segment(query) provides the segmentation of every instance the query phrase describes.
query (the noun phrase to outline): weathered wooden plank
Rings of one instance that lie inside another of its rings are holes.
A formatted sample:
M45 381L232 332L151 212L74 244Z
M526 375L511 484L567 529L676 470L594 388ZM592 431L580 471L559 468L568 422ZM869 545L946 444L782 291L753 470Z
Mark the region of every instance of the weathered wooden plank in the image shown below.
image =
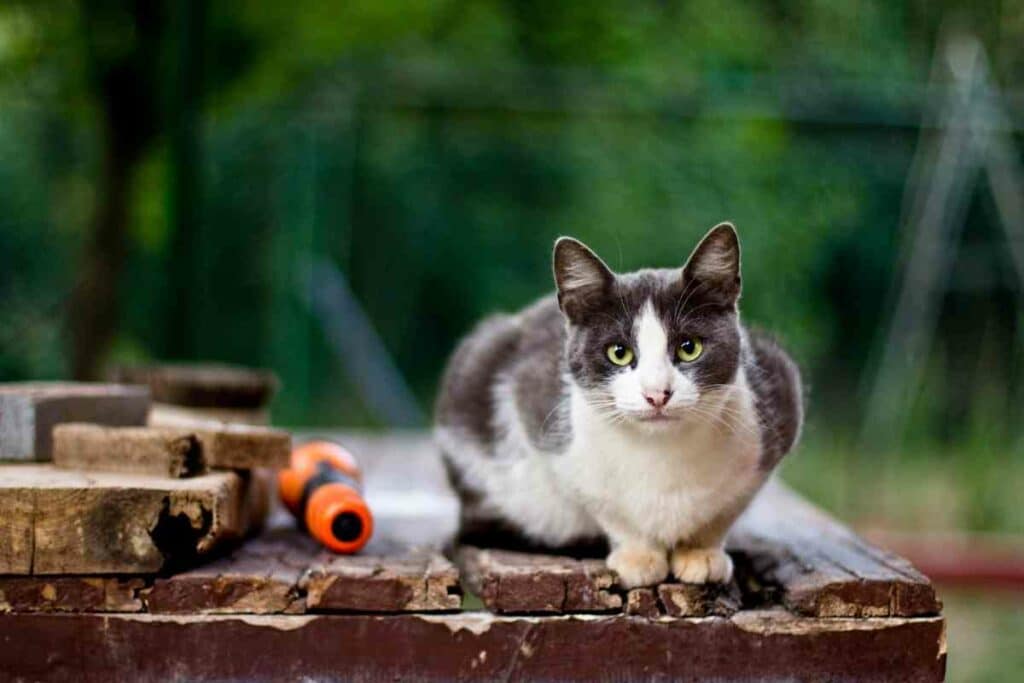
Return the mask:
M156 572L163 568L191 562L223 543L240 538L246 521L242 507L243 486L238 475L227 471L181 480L108 473L86 473L42 465L0 465L0 508L18 513L18 517L4 520L17 528L32 527L32 542L6 554L7 572L42 574L135 574Z
M734 582L726 585L712 584L703 585L672 583L662 583L656 589L662 612L670 616L684 617L729 616L740 610L741 596L738 587Z
M144 387L104 384L59 383L38 382L34 383L0 383L0 459L25 461L50 459L52 445L52 429L56 424L73 421L124 426L145 425L150 405L149 392Z
M490 680L641 681L766 680L931 682L943 680L947 656L942 618L824 619L798 618L773 610L740 613L731 618L646 620L623 615L572 617L501 617L483 613L443 615L307 615L301 616L7 615L0 618L0 670L15 680L73 680L82 682L124 680L128 661L132 681L200 680L267 681L285 680L438 681Z
M292 445L289 432L269 428L215 423L205 426L173 428L139 427L112 428L86 424L73 423L58 426L54 431L54 462L60 467L93 471L110 471L176 477L188 477L203 473L209 469L231 469L246 470L261 467L278 469L287 466Z
M263 534L233 551L229 556L190 571L157 580L145 594L148 610L159 613L231 613L368 612L447 611L459 609L461 602L458 571L433 548L410 548L407 544L380 536L375 537L363 555L333 555L296 527L288 515L278 514Z
M85 423L67 423L53 429L53 462L57 467L87 471L101 471L183 478L205 473L208 469L206 453L195 433L185 430L156 429L144 427L109 428Z
M33 528L35 504L35 493L32 489L8 487L6 491L0 492L0 574L30 574L32 570L33 546ZM0 483L4 477L2 465L0 467Z
M145 385L149 387L154 401L159 403L197 408L232 409L258 409L267 405L280 384L274 373L264 370L217 364L189 365L124 366L116 369L113 373L115 380L127 384Z
M138 594L145 584L143 579L96 576L58 576L54 577L2 576L0 580L0 613L7 612L140 612L144 608Z
M822 617L858 617L919 616L937 614L942 608L929 581L905 560L870 545L811 505L780 486L774 485L764 492L743 517L731 536L729 549L739 558L739 564L750 568L757 581L779 592L783 603L790 609L801 614Z
M627 615L640 616L648 618L656 618L662 615L658 602L658 598L654 590L650 588L635 588L628 591L624 610Z
M474 592L479 595L489 610L499 613L554 613L619 611L622 607L622 596L611 591L615 580L614 573L607 569L603 561L490 549L481 549L465 545L457 551L456 559L467 583Z
M458 572L453 565L436 551L414 549L382 556L366 555L342 556L324 556L310 567L299 585L306 594L306 610L311 611L392 612L419 611L423 612L457 610L461 603Z
M229 613L264 614L305 611L305 605L298 584L311 563L322 551L308 536L295 530L275 529L248 542L227 557L173 576L157 579L152 587L142 593L146 608L149 613L182 614L206 614Z

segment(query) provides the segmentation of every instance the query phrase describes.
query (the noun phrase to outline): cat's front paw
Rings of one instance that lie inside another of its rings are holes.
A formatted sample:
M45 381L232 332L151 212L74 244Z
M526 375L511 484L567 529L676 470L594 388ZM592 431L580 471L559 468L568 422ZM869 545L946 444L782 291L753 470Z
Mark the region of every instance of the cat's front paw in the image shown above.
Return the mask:
M622 546L613 551L607 558L607 566L616 572L619 578L619 584L626 589L642 586L654 585L663 581L668 575L668 564L665 551L658 549L636 546Z
M729 555L720 548L676 548L672 554L672 573L680 582L697 584L712 583L726 583L731 580L733 572L733 563Z

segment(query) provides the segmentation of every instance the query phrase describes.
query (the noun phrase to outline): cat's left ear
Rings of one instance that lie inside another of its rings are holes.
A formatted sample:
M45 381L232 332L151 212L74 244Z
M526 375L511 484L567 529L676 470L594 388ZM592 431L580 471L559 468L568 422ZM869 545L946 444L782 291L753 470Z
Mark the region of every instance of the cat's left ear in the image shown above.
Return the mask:
M615 275L593 251L577 240L567 237L560 237L555 244L553 258L553 267L559 306L568 319L575 323L581 322L588 313L603 304L614 283Z
M683 278L686 289L705 298L711 298L717 303L727 306L735 305L741 290L740 261L740 246L737 233L732 223L724 222L711 229L694 250L683 269Z

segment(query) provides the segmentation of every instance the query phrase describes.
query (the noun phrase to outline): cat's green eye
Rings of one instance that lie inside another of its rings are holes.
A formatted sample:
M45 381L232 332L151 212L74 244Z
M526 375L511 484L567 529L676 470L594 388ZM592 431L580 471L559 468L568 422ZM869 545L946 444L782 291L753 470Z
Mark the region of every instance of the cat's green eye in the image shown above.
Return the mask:
M609 360L614 364L618 366L627 366L634 360L634 352L628 347L621 344L613 344L607 347L606 353Z
M676 353L678 359L683 362L694 362L702 353L703 349L703 345L700 339L695 337L688 337L683 340L677 348Z

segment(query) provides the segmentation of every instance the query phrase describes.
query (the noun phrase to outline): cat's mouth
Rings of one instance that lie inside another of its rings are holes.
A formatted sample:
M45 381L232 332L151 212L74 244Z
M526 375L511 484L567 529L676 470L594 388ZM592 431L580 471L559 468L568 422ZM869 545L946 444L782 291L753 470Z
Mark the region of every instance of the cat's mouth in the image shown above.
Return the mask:
M681 418L661 412L644 414L636 416L636 420L643 422L671 422L676 421Z

